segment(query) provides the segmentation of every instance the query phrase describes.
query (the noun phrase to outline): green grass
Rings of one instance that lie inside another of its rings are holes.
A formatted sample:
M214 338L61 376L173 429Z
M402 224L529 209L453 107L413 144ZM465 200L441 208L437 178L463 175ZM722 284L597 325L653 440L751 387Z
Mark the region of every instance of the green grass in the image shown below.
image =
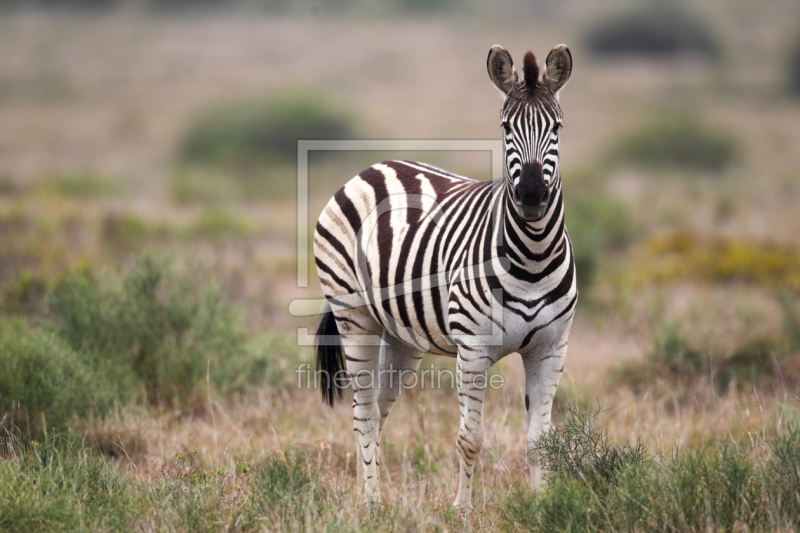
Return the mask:
M259 459L253 464L240 462L236 465L215 467L191 454L180 454L162 467L160 477L150 480L142 480L108 463L103 457L73 441L52 435L47 435L40 441L17 437L4 438L0 460L0 530L9 532L48 531L129 531L139 529L191 531L254 531L292 528L303 523L308 515L317 516L326 495L325 485L320 481L319 469L307 454L291 452L286 454L280 453Z
M58 437L47 436L40 442L16 438L4 438L0 463L0 530L10 532L93 531L128 531L143 508L142 494L131 477L116 470L101 457L93 454L72 441Z
M535 493L524 490L513 491L503 500L501 514L507 530L550 531L767 531L800 527L800 429L795 425L754 442L749 440L733 443L725 439L704 448L689 451L673 450L663 453L650 453L641 445L612 443L598 422L597 413L586 412L567 404L560 425L541 438L537 446L539 453L548 458L546 471L547 485L543 491Z
M586 411L567 403L563 410L560 424L540 439L536 447L545 460L546 484L536 494L525 488L498 491L489 505L465 518L449 505L416 503L416 493L375 506L354 506L356 489L351 482L344 491L324 467L317 452L294 449L211 464L198 449L174 455L151 477L140 477L126 467L114 466L105 458L74 440L49 434L40 439L6 435L0 438L0 531L128 531L133 529L180 531L224 531L301 530L354 531L479 530L486 528L514 531L770 531L800 528L800 429L788 418L779 428L763 431L739 442L724 437L699 449L652 451L641 444L614 443L604 430L597 411Z

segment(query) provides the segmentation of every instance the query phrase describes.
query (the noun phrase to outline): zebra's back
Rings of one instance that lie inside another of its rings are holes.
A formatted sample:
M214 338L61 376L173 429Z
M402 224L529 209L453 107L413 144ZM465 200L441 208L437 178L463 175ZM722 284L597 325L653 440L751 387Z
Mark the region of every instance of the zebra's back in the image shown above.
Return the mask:
M465 254L476 220L482 220L490 208L493 183L477 181L424 164L410 161L384 161L365 170L342 187L327 204L317 224L314 246L320 280L326 297L334 299L349 295L348 307L362 306L361 313L367 311L385 328L404 341L431 353L455 355L456 347L448 343L448 287L451 274Z

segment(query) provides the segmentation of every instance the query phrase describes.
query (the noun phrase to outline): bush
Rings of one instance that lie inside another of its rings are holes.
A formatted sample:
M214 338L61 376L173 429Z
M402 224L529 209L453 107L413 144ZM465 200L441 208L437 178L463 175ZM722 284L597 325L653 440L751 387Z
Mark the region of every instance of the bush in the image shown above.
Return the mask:
M86 417L91 414L104 415L112 405L114 397L112 384L88 362L83 354L77 352L53 333L29 328L24 322L15 321L8 323L0 323L0 412L0 418L34 434L40 434L51 428L61 431L67 429L74 416Z
M767 381L779 377L783 383L792 386L798 381L797 360L791 352L798 349L793 336L798 323L798 317L783 297L778 300L784 307L784 332L777 335L750 338L734 348L725 352L705 353L687 339L678 324L671 323L659 328L653 336L653 349L645 360L625 362L616 369L613 381L624 384L638 391L660 381L665 381L670 392L682 389L674 387L675 383L691 384L712 375L713 384L721 393L733 384L743 385Z
M104 242L113 247L123 249L131 249L140 248L143 243L152 233L151 229L145 220L135 214L123 213L117 214L109 213L102 219L101 235Z
M644 255L637 260L635 266L624 276L626 284L639 286L650 283L667 283L688 279L700 280L715 283L735 281L757 284L780 291L800 291L800 249L771 243L720 237L703 239L692 230L683 229L663 233L649 238L643 245Z
M291 93L263 101L254 100L234 101L220 104L202 113L188 128L179 150L179 159L186 164L255 166L278 162L294 162L297 158L297 141L304 139L340 139L350 136L353 131L351 117L319 95L307 93Z
M794 351L800 351L800 299L798 294L793 295L788 292L780 294L778 300L783 312L783 323L789 350Z
M730 531L739 529L753 531L795 529L800 523L800 431L793 425L787 431L764 438L759 443L768 453L753 456L750 440L735 444L723 439L718 445L687 452L678 450L656 456L650 454L642 447L611 443L597 424L596 414L582 412L571 406L563 424L542 436L537 447L552 460L546 471L547 483L541 492L511 491L501 505L503 521L508 530L553 531Z
M220 242L234 237L243 236L251 233L251 228L246 221L225 210L215 209L204 212L191 228L190 232L198 237L214 241Z
M44 192L59 196L81 198L96 198L110 195L118 191L119 187L107 178L102 176L90 173L73 172L55 175L40 185L40 189Z
M599 422L600 407L594 412L586 411L571 402L567 402L561 410L560 425L541 436L534 447L544 461L545 472L551 477L560 477L581 480L593 491L606 491L616 480L621 472L648 465L650 460L646 448L642 442L633 447L628 443L620 445L611 442Z
M605 256L612 252L623 249L632 242L636 234L636 223L629 209L608 194L603 181L595 176L584 175L581 171L564 177L565 222L573 247L579 290L585 290L590 288Z
M623 248L632 241L635 235L636 226L632 216L626 207L610 197L603 195L599 195L592 198L578 198L575 202L570 202L565 212L565 221L573 247L579 289L586 289L592 286L604 254Z
M644 126L638 131L623 139L611 153L612 161L632 164L646 168L675 168L689 170L718 172L727 168L736 161L739 154L739 144L729 133L707 127L694 118L682 116L660 118Z
M163 260L145 258L136 261L118 280L102 279L86 272L71 273L58 283L49 298L53 329L76 350L89 354L117 386L124 399L135 398L143 388L150 403L199 400L203 398L208 369L210 384L218 391L235 392L265 377L267 354L248 352L243 331L238 327L232 307L224 300L218 288L202 279L198 272L178 272ZM230 369L236 369L239 375L232 374Z
M19 274L17 278L13 280L0 290L0 312L3 312L14 315L18 314L25 315L41 312L48 287L48 280L39 274L34 274L30 269L23 269Z
M600 22L588 30L585 40L587 48L596 55L613 57L622 56L634 56L665 57L688 53L696 54L710 58L716 58L718 54L718 47L712 34L702 20L688 13L672 8L661 8L644 9L620 15Z

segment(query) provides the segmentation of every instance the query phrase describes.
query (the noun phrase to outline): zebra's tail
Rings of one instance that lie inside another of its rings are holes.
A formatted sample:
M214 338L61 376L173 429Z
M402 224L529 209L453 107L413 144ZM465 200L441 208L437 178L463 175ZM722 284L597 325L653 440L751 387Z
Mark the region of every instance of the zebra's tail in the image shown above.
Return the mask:
M334 315L327 302L322 312L316 335L315 345L317 374L320 378L320 386L323 402L333 407L336 396L342 398L342 388L336 384L343 377L341 373L345 368L344 353L341 343L340 336Z

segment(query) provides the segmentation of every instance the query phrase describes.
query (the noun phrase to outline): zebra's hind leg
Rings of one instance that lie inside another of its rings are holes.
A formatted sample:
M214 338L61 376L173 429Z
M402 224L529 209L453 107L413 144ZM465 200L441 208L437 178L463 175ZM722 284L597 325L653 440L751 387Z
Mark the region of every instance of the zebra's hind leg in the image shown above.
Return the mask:
M383 329L371 316L357 315L353 313L344 314L340 312L336 317L341 331L347 331L341 335L345 353L347 370L354 393L353 406L353 426L356 443L356 461L358 469L358 480L364 499L369 502L380 503L379 470L380 457L379 445L380 412L378 406L378 384L377 380L380 357L380 337Z
M539 454L534 448L535 443L542 433L550 429L552 408L555 393L564 368L567 349L566 335L562 341L548 350L527 353L522 356L526 376L525 395L525 404L528 425L526 439L526 455L530 471L530 485L533 490L539 489L542 482L541 467Z
M421 352L399 340L385 331L383 335L384 343L381 348L380 361L378 403L380 414L380 429L383 430L385 422L395 402L404 389L415 385L418 381L416 373L422 358Z
M488 372L494 360L483 350L474 350L460 345L458 354L457 371L457 383L460 411L460 426L456 445L460 466L458 490L454 505L465 510L472 507L471 496L472 477L475 463L482 449L483 441L483 424L482 415L485 392L488 381Z

